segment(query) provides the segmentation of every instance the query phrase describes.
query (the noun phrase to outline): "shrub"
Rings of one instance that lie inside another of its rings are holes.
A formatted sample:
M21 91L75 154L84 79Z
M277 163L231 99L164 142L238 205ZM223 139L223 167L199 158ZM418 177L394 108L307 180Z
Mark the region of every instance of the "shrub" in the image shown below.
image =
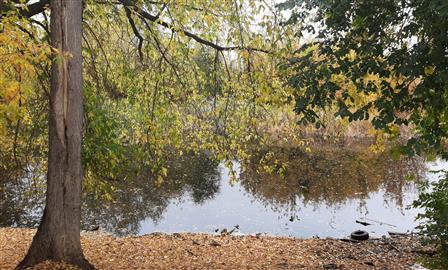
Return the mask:
M444 269L448 269L448 171L443 171L444 174L439 181L425 185L418 199L413 203L414 207L424 208L425 212L417 216L417 220L420 220L420 224L418 227L423 235L425 243L433 244L440 250L440 260L439 262Z

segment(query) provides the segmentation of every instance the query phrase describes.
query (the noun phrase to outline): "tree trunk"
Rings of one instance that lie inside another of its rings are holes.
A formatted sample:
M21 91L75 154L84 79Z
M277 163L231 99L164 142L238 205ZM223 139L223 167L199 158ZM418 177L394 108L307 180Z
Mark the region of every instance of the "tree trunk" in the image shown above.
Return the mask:
M81 196L83 173L81 162L82 127L83 111L82 84L82 0L51 0L51 36L52 46L55 50L53 54L51 80L51 90L49 124L49 148L47 182L46 204L41 222L27 254L23 261L16 268L22 269L46 260L63 261L77 265L84 269L95 269L84 258L80 242L80 224Z

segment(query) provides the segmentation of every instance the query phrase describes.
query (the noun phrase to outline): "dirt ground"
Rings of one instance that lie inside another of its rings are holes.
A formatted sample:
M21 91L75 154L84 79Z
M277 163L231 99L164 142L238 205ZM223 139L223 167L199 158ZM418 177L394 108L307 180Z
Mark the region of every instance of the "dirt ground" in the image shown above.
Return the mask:
M86 258L98 269L254 269L412 269L420 253L425 252L416 237L408 236L398 236L385 239L371 240L357 243L343 241L335 239L300 239L283 237L255 236L214 235L202 234L167 234L155 233L138 237L129 237L119 238L105 234L88 232L82 234L82 243ZM13 269L24 256L35 232L31 229L0 228L0 269ZM31 269L77 269L61 263L45 262Z

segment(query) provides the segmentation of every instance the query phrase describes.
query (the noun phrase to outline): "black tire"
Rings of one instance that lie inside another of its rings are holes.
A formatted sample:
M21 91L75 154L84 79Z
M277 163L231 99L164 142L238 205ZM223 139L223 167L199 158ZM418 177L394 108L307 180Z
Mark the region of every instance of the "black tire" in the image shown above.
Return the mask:
M352 239L362 241L367 240L369 239L369 235L368 232L362 230L358 230L356 231L355 231L351 233L351 237Z

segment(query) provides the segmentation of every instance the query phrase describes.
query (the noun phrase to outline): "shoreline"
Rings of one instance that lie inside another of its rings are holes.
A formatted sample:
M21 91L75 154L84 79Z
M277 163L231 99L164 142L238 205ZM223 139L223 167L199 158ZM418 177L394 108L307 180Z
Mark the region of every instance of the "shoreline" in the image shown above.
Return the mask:
M266 235L216 235L201 233L155 233L139 236L118 237L100 232L81 232L82 244L86 258L99 269L412 269L420 260L420 256L426 252L415 235L403 235L358 242L344 241L337 239L303 239L291 237L282 237ZM24 256L36 230L20 228L0 228L0 269L13 269ZM31 269L77 269L62 263L45 262Z

